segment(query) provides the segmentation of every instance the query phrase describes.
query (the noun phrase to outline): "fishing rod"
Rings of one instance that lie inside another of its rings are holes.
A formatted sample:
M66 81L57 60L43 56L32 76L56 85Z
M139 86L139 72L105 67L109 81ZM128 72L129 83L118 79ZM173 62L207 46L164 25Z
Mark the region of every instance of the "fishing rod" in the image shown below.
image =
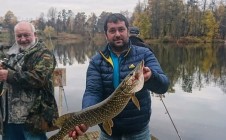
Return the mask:
M0 64L4 66L6 68L8 68L14 71L18 71L17 70L5 62L6 61L0 60Z
M60 86L63 92L66 106L68 112L69 107L68 109L68 105L66 96L64 88L62 85L63 85L61 80L61 86ZM54 48L53 45L52 40L49 32L48 35L52 48ZM52 52L54 53L53 50ZM57 66L58 68L58 63Z
M163 100L161 95L160 94L160 99L162 102L164 106L169 117L171 121L178 136L180 140L182 140L181 136L180 136L175 124L174 123L170 114Z
M18 71L15 69L7 63L4 61L8 61L7 60L5 57L4 60L0 60L0 65L1 65L5 68L3 69L8 69L6 68L13 70L14 71ZM7 84L3 81L0 82L0 88L1 86L2 90L0 94L0 96L4 95L6 92L6 88L5 84Z
M67 109L67 113L68 111L68 106L66 96L65 91L63 87L64 86L59 86L61 87L64 94L65 99L64 97L65 100L66 107Z

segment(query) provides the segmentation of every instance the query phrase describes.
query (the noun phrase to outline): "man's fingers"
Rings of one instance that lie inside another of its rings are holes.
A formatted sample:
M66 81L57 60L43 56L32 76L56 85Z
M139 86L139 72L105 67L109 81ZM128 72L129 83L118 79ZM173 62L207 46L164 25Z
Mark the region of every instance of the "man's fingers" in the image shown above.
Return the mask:
M143 70L144 73L149 72L151 70L147 67L144 67Z
M86 132L86 131L88 127L86 127L83 123L82 125L81 123L80 128L82 132Z
M74 138L72 139L77 139L78 135L79 136L85 135L83 134L87 131L88 127L86 127L83 123L82 125L76 126L75 126L73 130L68 133L69 137Z
M68 135L70 136L68 137L72 137L72 135L74 131L70 131Z
M79 136L83 135L83 131L81 130L79 126L76 126L75 128L78 135L81 135Z

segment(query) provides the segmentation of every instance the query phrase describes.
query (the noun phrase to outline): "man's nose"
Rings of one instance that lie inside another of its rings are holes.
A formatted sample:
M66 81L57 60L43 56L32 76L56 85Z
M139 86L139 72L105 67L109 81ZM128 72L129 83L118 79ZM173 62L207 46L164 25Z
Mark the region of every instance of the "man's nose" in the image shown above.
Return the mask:
M116 36L120 36L120 32L117 30L115 33Z
M26 37L22 36L21 36L20 40L23 41L27 40L26 39Z

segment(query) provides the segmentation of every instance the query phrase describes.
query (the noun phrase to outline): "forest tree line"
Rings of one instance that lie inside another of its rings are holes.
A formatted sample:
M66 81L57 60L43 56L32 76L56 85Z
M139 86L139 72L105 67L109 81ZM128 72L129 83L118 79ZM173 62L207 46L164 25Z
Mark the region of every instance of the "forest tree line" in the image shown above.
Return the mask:
M218 39L225 40L226 34L226 3L222 0L145 0L142 2L138 2L134 9L133 13L129 13L128 11L119 11L128 18L131 26L136 26L140 28L141 35L140 33L141 38L146 39L162 39L167 38L176 40L180 38L190 37L205 40L212 42L213 40ZM72 34L79 34L83 36L87 36L90 38L94 37L96 33L104 33L103 29L103 25L106 18L110 13L104 11L98 16L94 13L88 16L83 12L79 12L75 14L72 10L62 9L64 10L58 11L56 8L52 7L48 10L47 14L41 13L39 17L32 21L35 25L38 30L43 32L52 36L56 35L61 32L64 32ZM16 16L13 12L9 10L4 16L5 17L0 17L0 25L5 28L7 28L9 33L11 34L11 38L13 38L13 27L18 21Z

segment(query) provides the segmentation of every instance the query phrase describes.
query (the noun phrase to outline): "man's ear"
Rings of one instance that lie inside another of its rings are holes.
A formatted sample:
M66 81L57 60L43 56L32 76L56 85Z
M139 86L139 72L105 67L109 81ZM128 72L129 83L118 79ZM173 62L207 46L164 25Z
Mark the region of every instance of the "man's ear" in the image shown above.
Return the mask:
M37 37L37 32L34 32L34 36Z
M107 42L108 41L106 32L105 34L105 38Z

